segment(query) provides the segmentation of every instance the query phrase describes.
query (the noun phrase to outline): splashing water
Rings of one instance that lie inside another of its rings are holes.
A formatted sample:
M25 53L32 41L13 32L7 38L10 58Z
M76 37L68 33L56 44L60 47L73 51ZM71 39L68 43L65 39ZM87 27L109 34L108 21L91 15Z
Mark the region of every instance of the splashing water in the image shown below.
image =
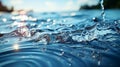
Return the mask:
M89 11L89 10L85 11L73 12L50 13L34 13L34 12L29 15L29 11L27 14L21 15L20 14L16 15L5 13L0 16L0 67L51 67L100 67L116 67L120 66L119 61L120 63L120 16L113 20L112 18L107 18L106 22L103 23L105 23L105 27L104 29L102 25L98 25L99 22L101 22L105 21L105 15L104 11L103 0L101 0L102 14L101 13L103 20L101 21L102 20L91 19L91 18L99 15L99 12L96 11L98 10L93 11ZM109 16L112 15L112 11L111 11ZM92 14L96 12L97 12L95 15ZM24 11L22 14L25 13ZM114 11L113 16L115 12ZM119 13L120 9L118 12Z
M103 20L104 22L105 20L105 13L104 4L104 0L100 0L100 3L102 11L101 15Z

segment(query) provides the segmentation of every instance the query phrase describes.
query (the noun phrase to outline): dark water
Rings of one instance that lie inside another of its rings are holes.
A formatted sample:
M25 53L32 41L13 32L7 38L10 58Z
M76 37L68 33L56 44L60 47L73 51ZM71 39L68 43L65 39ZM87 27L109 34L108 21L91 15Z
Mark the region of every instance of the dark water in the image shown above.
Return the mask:
M4 13L0 14L0 67L119 67L120 65L120 15L119 17L120 10L106 10L105 22L104 20L103 22L103 17L101 17L101 11L99 10L80 10L82 11L76 12L77 11L54 13L55 12L49 13L35 13L30 12L24 15L17 14L17 15L6 13Z

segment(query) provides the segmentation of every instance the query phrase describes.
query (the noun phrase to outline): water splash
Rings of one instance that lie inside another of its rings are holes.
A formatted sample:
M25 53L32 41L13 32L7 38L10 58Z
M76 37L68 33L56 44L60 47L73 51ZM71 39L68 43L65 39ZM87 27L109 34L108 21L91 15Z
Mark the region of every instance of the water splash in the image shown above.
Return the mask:
M12 22L7 19L7 21L4 18L4 21L0 22L0 31L7 31L7 34L0 34L0 59L0 67L17 67L15 66L24 67L28 67L26 66L33 67L81 67L100 67L98 66L105 67L116 67L120 66L118 62L120 62L119 59L120 59L119 54L120 54L119 49L120 45L120 35L115 33L115 29L119 30L120 25L117 24L118 23L120 23L120 21L116 22L118 28L112 28L107 28L103 29L102 25L98 26L97 23L101 22L101 20L96 20L100 18L94 18L93 17L94 21L88 18L90 18L87 14L87 16L83 13L77 12L73 13L69 13L65 12L69 15L67 16L62 16L61 13L59 17L59 13L45 14L38 14L38 16L39 17L34 17L38 19L38 21L34 21L29 19L24 19L25 26L29 29L31 33L31 37L23 37L19 42L19 37L13 37L8 31L8 30L12 31L17 30L19 26L13 26L13 30L12 29L8 29L8 24L14 25L13 22L18 21L18 25L22 25L19 21L23 21L23 17L15 19L11 18ZM101 0L102 13L101 15L103 16L103 20L105 20L103 1L104 0ZM112 21L108 21L111 25L113 27ZM5 21L6 21L5 23L1 23ZM112 64L112 66L110 65L108 64ZM39 18L40 15L41 18ZM87 12L90 13L92 12ZM97 28L100 27L99 29Z
M102 11L101 14L103 22L105 21L105 11L104 4L104 0L100 0L100 3Z

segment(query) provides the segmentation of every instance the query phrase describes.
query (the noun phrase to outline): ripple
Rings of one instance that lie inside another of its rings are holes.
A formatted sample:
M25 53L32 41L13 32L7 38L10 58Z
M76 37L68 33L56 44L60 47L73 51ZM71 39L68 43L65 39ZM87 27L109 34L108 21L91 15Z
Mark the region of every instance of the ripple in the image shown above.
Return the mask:
M39 67L37 66L42 67L58 67L56 66L65 67L77 67L81 66L82 67L86 67L85 62L83 62L83 60L67 52L65 52L63 53L62 51L54 49L52 49L46 48L48 49L44 51L38 48L20 48L20 49L16 51L17 50L10 50L3 52L0 53L0 59L1 57L0 64L1 62L0 66L3 67L15 67L19 65L19 66L26 67L30 66L31 67Z

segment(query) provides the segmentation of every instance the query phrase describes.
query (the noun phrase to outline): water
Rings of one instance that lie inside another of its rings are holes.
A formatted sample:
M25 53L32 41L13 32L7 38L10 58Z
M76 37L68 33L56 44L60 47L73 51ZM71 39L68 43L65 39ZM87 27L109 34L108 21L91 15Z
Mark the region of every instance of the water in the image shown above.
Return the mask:
M48 13L43 13L29 12L25 14L21 14L21 13L17 14L3 13L0 14L0 67L51 67L119 67L120 65L119 63L120 61L120 18L119 14L120 10L106 10L106 15L104 18L104 7L101 5L103 8L102 13L100 18L99 15L101 12L101 10L85 10L68 12L64 12L54 13L56 12ZM102 25L99 23L103 23L104 20L104 24ZM103 3L102 1L101 4Z
M103 20L104 22L105 20L105 13L104 4L104 0L100 0L100 3L102 11L101 15Z

